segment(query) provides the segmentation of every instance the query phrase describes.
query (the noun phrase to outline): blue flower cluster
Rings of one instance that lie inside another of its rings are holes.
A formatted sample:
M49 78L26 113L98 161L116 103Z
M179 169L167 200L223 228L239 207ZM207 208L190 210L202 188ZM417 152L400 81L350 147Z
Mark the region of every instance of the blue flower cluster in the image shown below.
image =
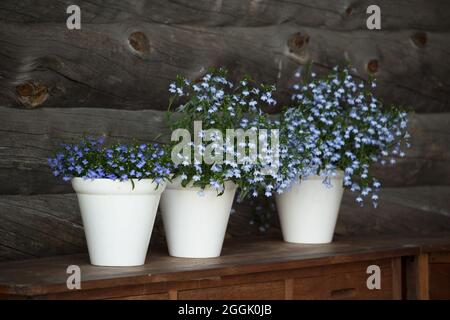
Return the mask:
M106 146L102 137L97 139L89 137L76 144L66 144L62 145L62 150L53 157L48 159L49 165L54 175L62 177L64 181L68 181L74 177L79 177L87 179L106 179L123 181L131 179L152 179L159 184L169 177L171 173L171 165L170 158L162 147L156 144L134 144L130 145L116 144L110 146Z
M382 184L372 175L371 166L375 163L395 163L395 157L404 157L403 146L409 147L407 128L407 113L395 107L386 107L371 93L377 84L373 81L365 82L359 81L352 76L347 68L342 69L336 68L324 78L317 78L313 73L311 81L294 85L295 92L292 96L293 105L285 109L282 118L282 135L283 139L280 158L282 169L276 180L274 188L280 193L287 189L300 178L304 179L313 175L320 175L324 177L324 183L329 184L329 178L343 171L344 179L344 186L357 193L356 201L362 204L365 198L370 197L375 207L378 200L377 192Z
M381 183L373 176L371 168L375 163L394 164L396 158L404 156L403 146L409 147L407 128L408 121L407 113L399 108L386 106L374 96L375 81L364 82L355 78L347 68L335 68L331 73L323 77L317 77L313 72L309 81L301 81L293 86L292 105L285 108L279 119L264 113L276 105L274 86L258 84L248 76L235 83L228 80L226 69L212 69L198 81L191 81L180 76L169 86L170 106L175 102L179 103L177 120L170 122L172 129L186 129L194 140L190 141L188 154L182 152L175 154L176 162L171 157L177 141L167 146L169 152L157 145L142 144L105 146L103 139L88 138L75 145L63 145L62 151L48 161L55 176L60 176L66 181L74 178L124 180L150 178L159 183L166 179L180 177L183 186L190 184L202 188L213 188L222 194L226 181L232 181L240 187L241 199L248 194L256 198L260 193L270 198L275 192L282 193L300 180L315 175L323 176L325 185L330 185L330 178L342 173L344 180L344 186L356 193L356 201L362 204L366 198L370 198L376 207ZM245 139L239 140L235 134L239 131L244 132ZM201 129L195 127L196 121L201 123ZM234 135L228 135L231 128ZM257 138L251 139L252 133ZM201 143L194 143L199 138Z
M176 82L172 83L169 88L171 95L170 103L178 102L179 119L171 124L173 130L182 128L188 130L193 135L197 134L199 138L206 139L207 143L197 144L191 143L192 153L188 156L179 154L182 163L174 167L174 177L181 177L183 186L190 183L203 189L207 187L216 189L219 193L223 192L225 181L232 181L240 187L241 198L253 188L263 177L262 170L263 157L270 158L270 138L262 142L247 140L238 143L227 135L229 129L253 132L260 138L259 129L269 129L274 126L272 122L262 110L262 108L270 109L277 104L273 96L275 86L256 84L249 76L245 77L237 83L233 83L227 79L227 70L221 69L212 69L198 81L192 82L185 78L179 76ZM211 146L220 159L212 162L204 161L204 157ZM257 152L249 152L244 155L242 150L254 150L262 143L268 151L263 156ZM195 120L201 122L202 126L200 132L195 132L193 125ZM209 130L217 130L212 135ZM249 154L256 154L256 159ZM193 156L196 151L197 157Z

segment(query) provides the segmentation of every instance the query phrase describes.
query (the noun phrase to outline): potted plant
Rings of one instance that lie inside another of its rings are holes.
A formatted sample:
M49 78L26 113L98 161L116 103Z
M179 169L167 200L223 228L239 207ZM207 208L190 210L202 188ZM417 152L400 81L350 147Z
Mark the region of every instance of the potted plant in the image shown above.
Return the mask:
M303 243L329 243L332 239L344 188L348 188L357 194L356 201L361 204L369 196L376 207L378 199L377 192L382 184L372 175L371 167L377 162L385 164L388 157L390 163L395 164L395 156L405 156L401 148L407 141L407 113L399 108L383 106L382 102L375 97L372 91L377 85L372 78L367 82L359 81L352 76L347 68L340 69L336 67L331 73L318 79L313 73L310 81L294 85L293 105L284 110L282 122L281 168L276 187L278 194L276 200L284 240L288 242Z
M260 156L256 153L256 161L245 148L255 150L257 142L239 140L243 135L257 133L257 122L264 123L265 117L258 106L262 105L272 106L276 103L272 96L273 87L255 84L248 76L235 85L227 79L226 69L210 69L208 73L199 80L192 82L182 77L177 77L177 81L170 85L169 91L172 95L170 105L175 102L179 103L177 118L172 124L172 159L174 163L173 176L161 198L161 212L170 255L178 257L199 258L216 257L220 255L233 200L239 186L242 198L252 184L261 175L256 164Z
M79 143L71 145L67 144L54 157L49 159L49 164L55 176L60 176L66 181L70 181L77 195L86 237L90 260L93 265L104 266L136 266L144 264L160 197L165 187L165 179L170 175L169 162L170 158L163 149L157 145L141 144L124 145L124 144L105 145L103 139L86 138Z

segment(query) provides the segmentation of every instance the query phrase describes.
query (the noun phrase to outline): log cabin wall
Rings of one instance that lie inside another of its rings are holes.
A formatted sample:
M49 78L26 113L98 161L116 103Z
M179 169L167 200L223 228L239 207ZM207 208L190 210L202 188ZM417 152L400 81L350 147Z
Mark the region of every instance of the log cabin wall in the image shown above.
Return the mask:
M340 235L358 234L424 234L450 231L450 89L450 2L445 0L297 0L287 1L265 0L189 1L143 0L101 1L57 0L1 0L0 8L0 261L87 251L75 196L70 187L52 176L45 160L62 141L75 141L85 134L102 135L123 140L155 141L166 139L169 133L164 123L164 111L167 106L169 84L178 73L196 80L211 66L226 66L235 78L249 72L256 80L277 84L279 105L289 102L289 88L295 79L294 74L311 61L318 72L326 71L336 64L351 61L359 77L376 76L379 80L378 94L387 102L409 106L416 111L411 120L412 148L396 167L376 168L384 186L379 209L356 206L351 195L345 195L336 232ZM257 224L248 223L255 217L252 208L270 209L271 204L262 199L260 204L245 203L236 207L238 212L232 216L228 230L228 237L280 235L275 216L255 218L271 222L268 232L261 233ZM368 30L366 9L372 3L381 7L381 30ZM81 8L81 30L68 30L66 8L74 3ZM157 222L151 245L163 245L162 227Z

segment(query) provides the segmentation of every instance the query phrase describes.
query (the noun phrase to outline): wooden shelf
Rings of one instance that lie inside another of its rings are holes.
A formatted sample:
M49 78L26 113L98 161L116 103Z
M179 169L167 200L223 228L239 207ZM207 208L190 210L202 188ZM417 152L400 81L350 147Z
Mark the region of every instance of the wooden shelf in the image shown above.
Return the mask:
M225 242L222 257L210 259L190 259L169 257L165 251L150 252L145 265L138 267L99 267L90 265L88 255L72 255L4 263L0 264L0 298L92 299L317 299L399 299L408 297L407 291L414 287L416 298L430 298L429 287L444 295L449 291L450 282L447 287L450 251L450 235L432 238L354 238L338 239L331 244L319 245L305 245L285 243L280 240L263 240L259 239L237 242ZM68 265L78 265L81 270L81 289L68 290L66 283L69 276L66 272ZM371 265L378 265L381 271L381 289L368 290L366 283L368 276L367 267ZM418 270L413 277L414 285L410 287L405 279L406 257L412 261L411 265ZM434 266L428 267L428 262L439 264L439 285L429 283Z

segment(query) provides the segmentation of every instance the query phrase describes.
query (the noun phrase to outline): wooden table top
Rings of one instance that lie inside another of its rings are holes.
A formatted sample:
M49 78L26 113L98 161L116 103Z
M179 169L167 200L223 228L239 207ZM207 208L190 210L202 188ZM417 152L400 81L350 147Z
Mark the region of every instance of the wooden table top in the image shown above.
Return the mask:
M68 291L66 284L68 276L66 270L69 265L78 265L81 270L82 290L105 288L121 285L127 285L173 281L196 280L215 277L253 273L275 270L284 270L333 264L415 255L421 252L440 251L450 251L450 234L424 238L371 237L367 238L348 238L338 239L332 243L320 245L311 245L287 243L277 239L257 239L242 241L225 241L221 257L206 259L192 259L169 257L166 251L152 251L148 254L146 264L138 267L99 267L90 265L88 256L84 254L0 263L0 294L19 295L25 295L29 296Z

